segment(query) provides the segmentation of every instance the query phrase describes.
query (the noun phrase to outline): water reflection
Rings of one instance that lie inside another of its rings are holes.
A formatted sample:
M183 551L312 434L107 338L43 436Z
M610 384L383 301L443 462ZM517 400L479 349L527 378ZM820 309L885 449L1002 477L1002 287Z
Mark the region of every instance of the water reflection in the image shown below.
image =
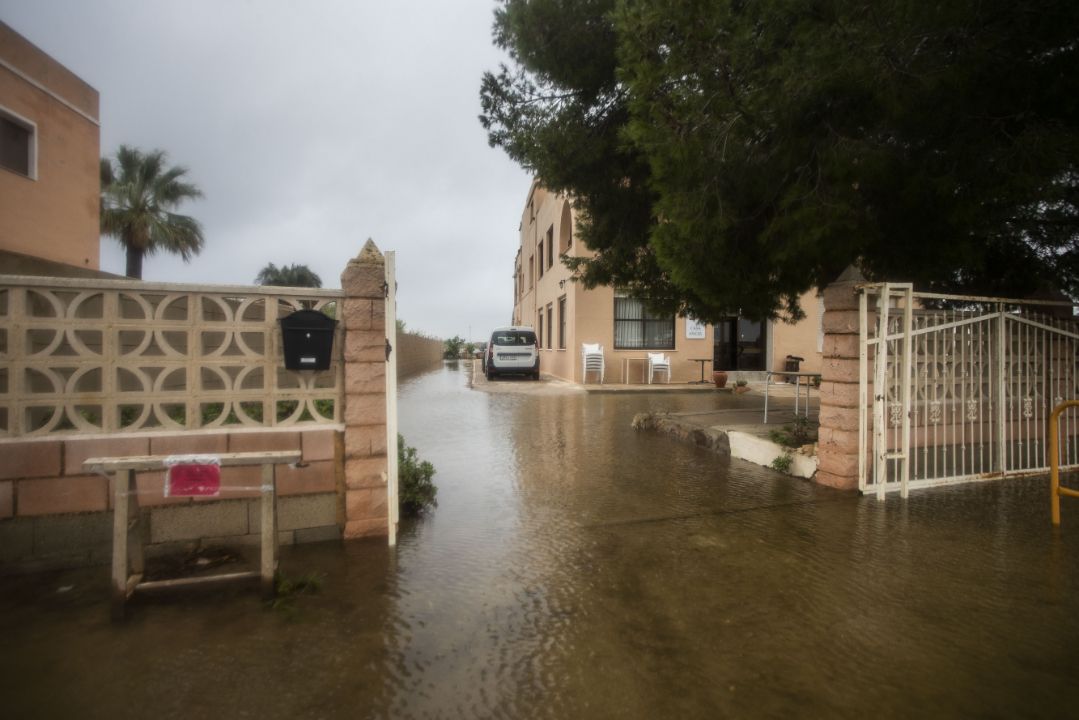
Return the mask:
M705 409L717 400L711 394L678 396L484 393L467 388L467 364L412 379L401 388L402 433L437 469L439 508L427 518L403 526L395 552L377 542L292 548L285 556L286 573L318 572L326 579L321 594L296 599L294 612L266 611L249 595L181 599L138 608L127 627L108 625L104 572L84 576L70 593L6 582L0 598L0 689L16 716L131 715L133 708L151 708L164 717L211 715L278 717L502 717L508 718L925 715L1062 716L1079 697L1074 671L1079 665L1079 508L1054 545L1048 530L1045 482L1038 479L953 488L882 503L831 491L628 427L635 411Z

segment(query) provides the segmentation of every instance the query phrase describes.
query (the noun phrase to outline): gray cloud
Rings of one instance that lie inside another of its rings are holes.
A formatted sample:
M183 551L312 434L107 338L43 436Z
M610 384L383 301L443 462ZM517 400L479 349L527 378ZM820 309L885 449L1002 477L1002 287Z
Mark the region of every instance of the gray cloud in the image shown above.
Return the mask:
M421 2L246 2L109 0L91 3L74 0L0 0L0 18L95 87L101 93L102 153L111 154L122 143L168 151L173 162L185 165L207 197L185 209L204 223L208 248L190 264L162 255L146 261L146 279L186 282L249 283L264 263L306 262L331 287L338 286L340 272L368 237L397 254L400 316L413 328L439 336L471 333L479 340L491 326L508 322L512 304L512 269L520 212L530 178L499 151L489 148L478 120L480 75L503 59L490 42L493 2L486 0L425 0ZM114 242L104 240L102 269L122 272L122 254Z

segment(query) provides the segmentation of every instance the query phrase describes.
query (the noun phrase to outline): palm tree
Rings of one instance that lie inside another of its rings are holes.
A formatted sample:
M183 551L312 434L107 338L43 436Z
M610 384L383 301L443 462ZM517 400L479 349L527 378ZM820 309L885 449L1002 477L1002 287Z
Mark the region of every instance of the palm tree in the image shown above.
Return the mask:
M272 263L268 263L258 274L255 279L255 284L291 287L299 287L322 288L322 282L319 276L305 265L301 264L284 265L279 268Z
M100 167L101 179L101 206L100 221L102 234L116 238L126 250L126 276L138 279L142 277L143 257L162 250L178 254L187 262L202 249L204 242L201 225L194 218L173 212L184 201L201 197L202 193L196 185L183 181L188 169L180 166L167 167L167 154L160 149L146 153L122 144L116 154L115 163L108 158L102 158Z

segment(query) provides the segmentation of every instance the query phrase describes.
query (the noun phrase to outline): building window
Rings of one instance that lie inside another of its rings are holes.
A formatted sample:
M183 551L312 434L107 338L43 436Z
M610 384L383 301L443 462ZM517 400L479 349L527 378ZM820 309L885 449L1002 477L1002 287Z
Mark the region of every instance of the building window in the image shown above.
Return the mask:
M542 240L538 246L538 277L542 279L544 272L544 246Z
M559 337L558 347L563 350L566 349L566 296L561 296L558 301L559 333L558 337Z
M546 347L548 350L552 349L553 323L553 304L548 304L546 309L548 330Z
M544 326L543 321L543 311L541 308L538 313L537 332L537 347L542 347L543 341L543 330Z
M639 299L617 296L614 300L614 344L616 349L675 349L675 320L673 315L659 315L649 311Z
M34 124L0 108L0 166L6 169L32 179L36 178L36 134Z
M528 289L531 290L534 284L533 280L534 276L534 256L530 256L529 260L528 271Z
M570 204L567 202L563 205L559 231L559 239L560 253L564 254L568 252L572 246L573 239L572 236L572 213Z
M548 268L553 267L554 248L553 243L554 233L554 229L553 225L548 229L546 237L547 247Z

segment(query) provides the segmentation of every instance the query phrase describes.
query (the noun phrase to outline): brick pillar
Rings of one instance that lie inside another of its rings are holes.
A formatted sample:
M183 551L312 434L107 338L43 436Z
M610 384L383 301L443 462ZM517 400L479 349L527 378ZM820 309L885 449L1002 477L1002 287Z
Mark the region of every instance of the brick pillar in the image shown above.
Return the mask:
M385 266L383 256L370 238L358 256L349 262L340 279L344 295L341 321L344 326L344 410L345 526L343 535L346 539L388 535L387 473L385 288Z
M814 480L822 484L843 489L858 489L859 417L859 295L854 288L865 279L853 268L847 271L834 283L825 288L824 295L822 379L820 390L820 423L818 449L819 468Z

